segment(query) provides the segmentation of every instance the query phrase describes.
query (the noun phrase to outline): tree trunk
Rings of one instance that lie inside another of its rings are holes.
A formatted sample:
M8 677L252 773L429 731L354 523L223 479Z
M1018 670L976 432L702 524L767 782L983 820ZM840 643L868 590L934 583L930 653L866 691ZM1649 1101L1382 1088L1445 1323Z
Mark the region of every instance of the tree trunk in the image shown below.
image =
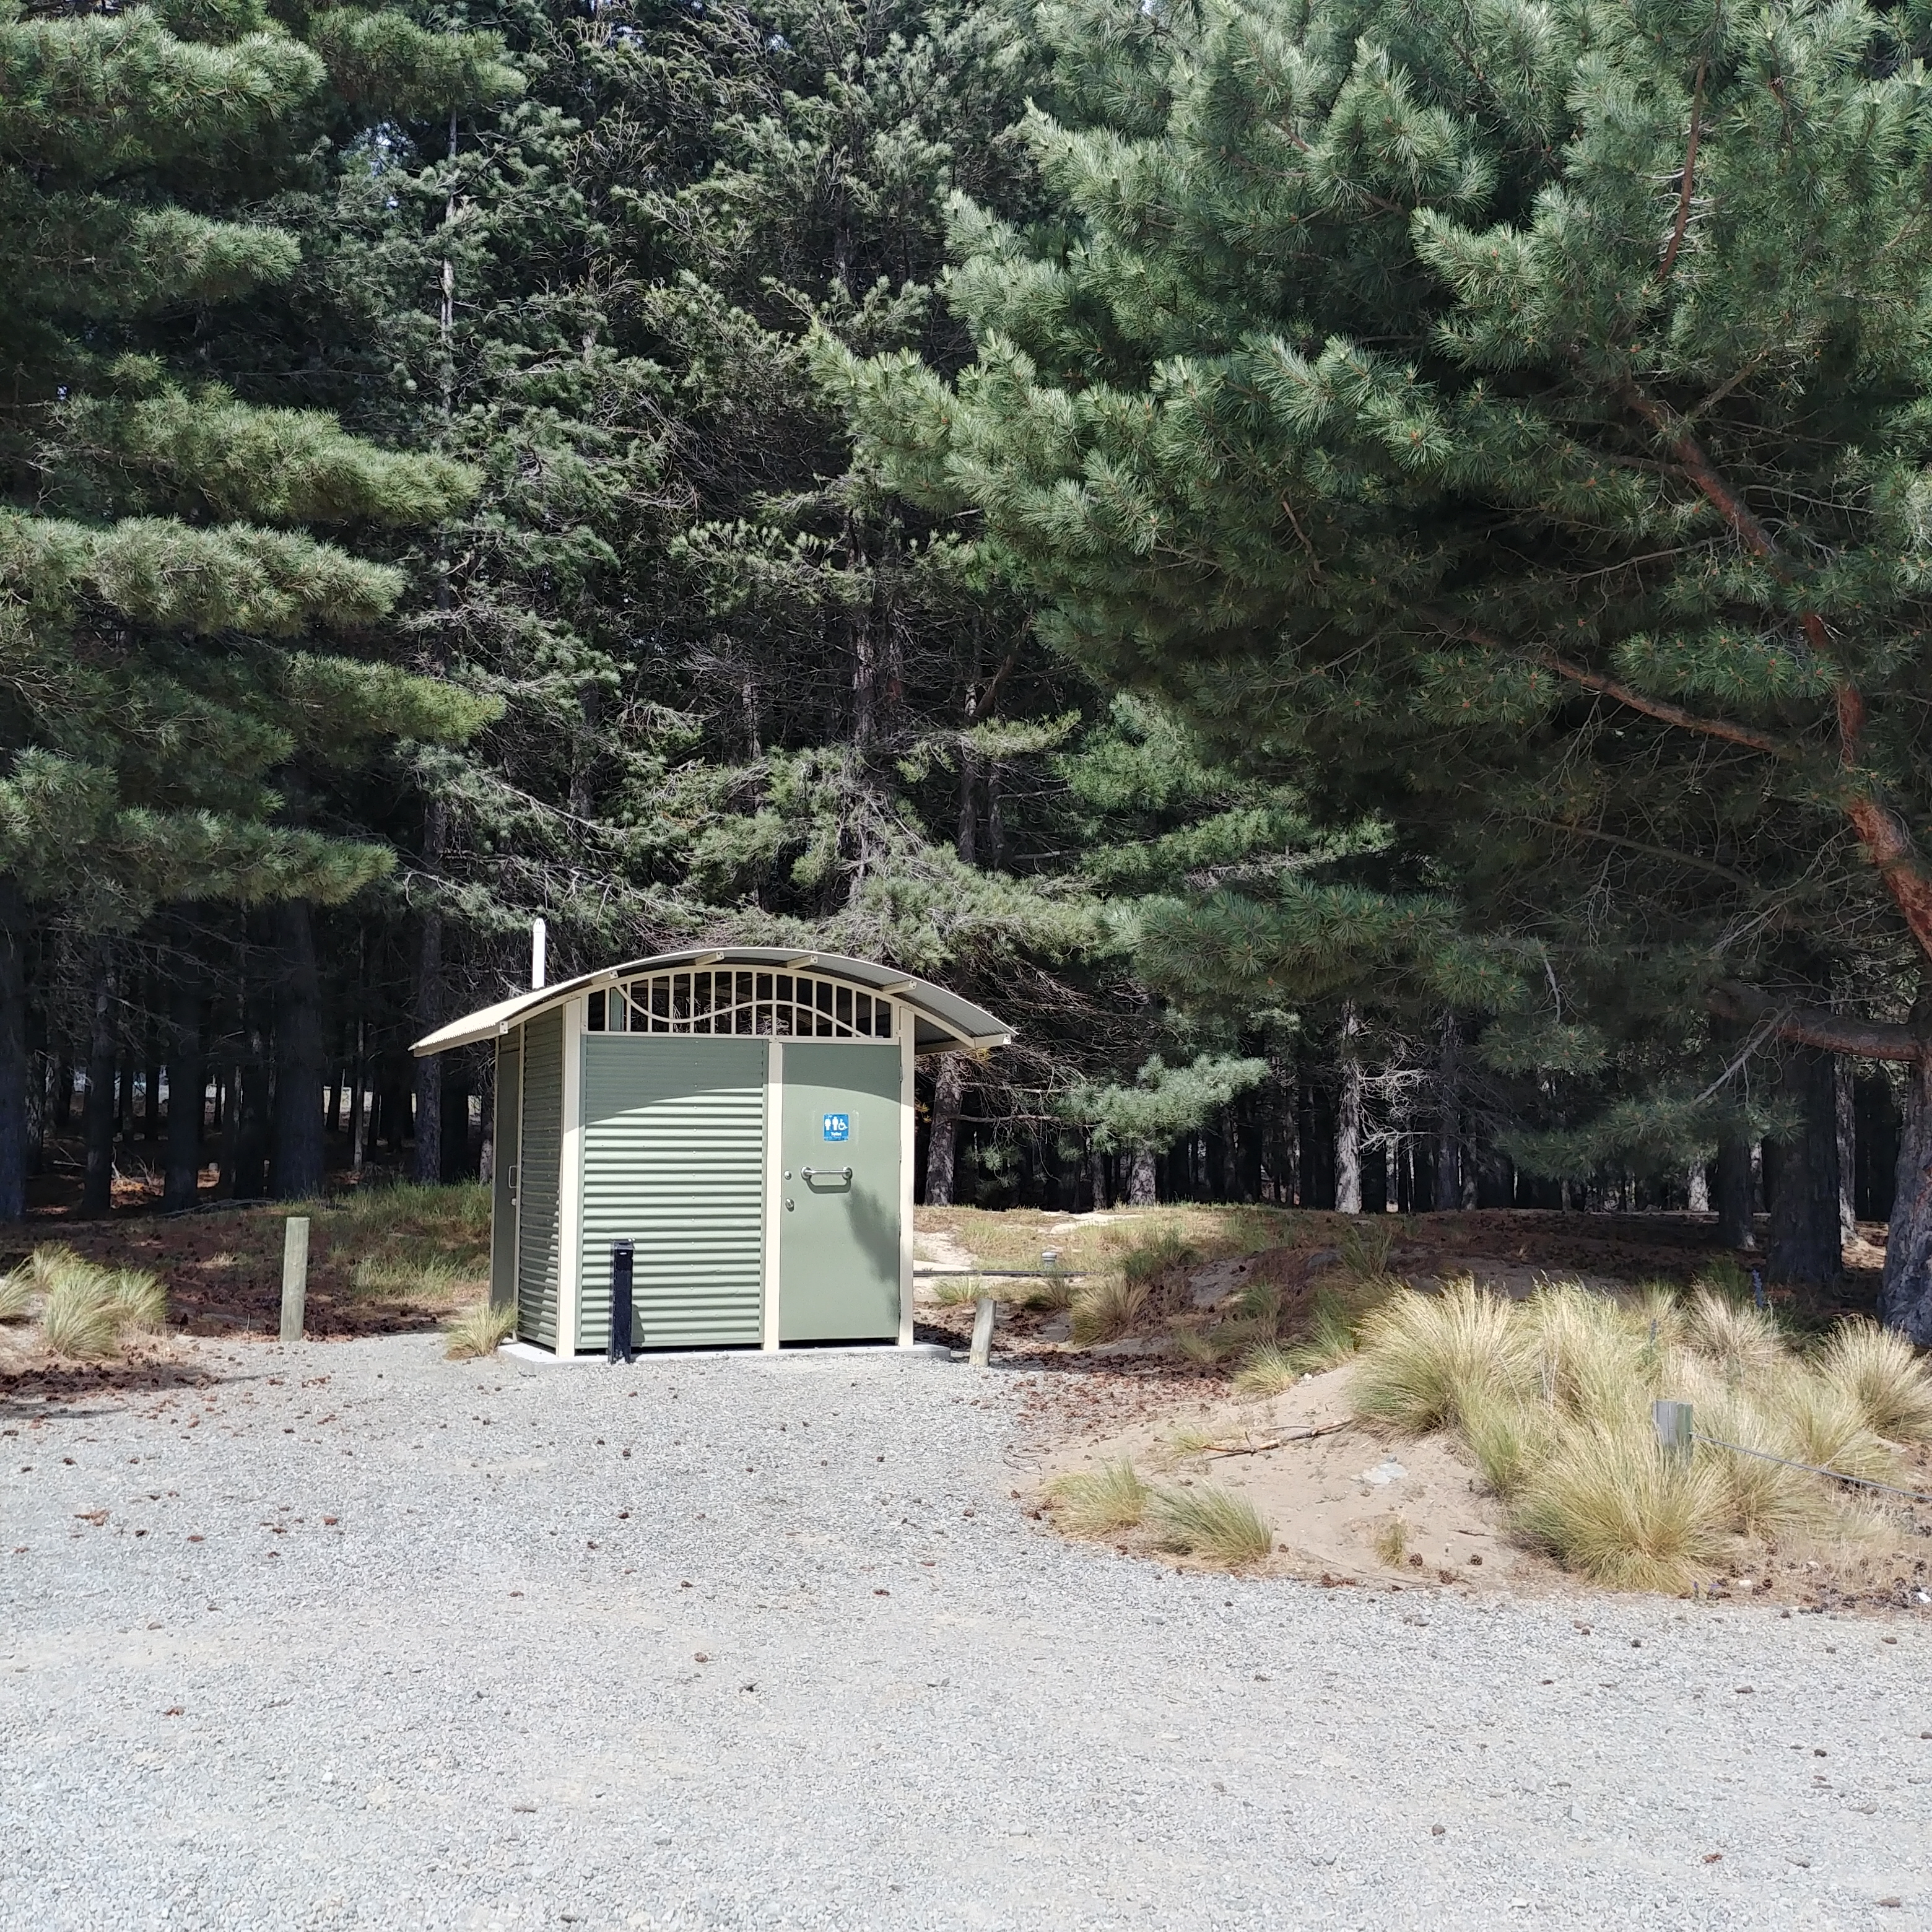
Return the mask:
M1129 1204L1137 1206L1153 1206L1157 1204L1158 1193L1155 1154L1151 1148L1139 1147L1133 1150L1128 1193Z
M958 1127L962 1089L962 1070L960 1057L956 1052L941 1054L934 1070L932 1106L926 1174L926 1203L932 1206L950 1206L954 1202Z
M414 1178L420 1183L436 1184L442 1180L442 1055L420 1057L414 1060L415 1131ZM418 1036L434 1030L442 1021L444 968L441 910L431 904L421 914L416 988L415 1024ZM426 810L424 863L433 871L440 866L443 851L446 814L442 802L433 800Z
M254 1200L265 1196L272 1124L269 1088L273 1018L272 990L262 980L259 953L253 963L255 970L242 1002L243 1046L237 1069L234 1109L236 1118L232 1160L231 1198Z
M117 1036L113 958L109 945L104 940L98 946L94 959L87 1087L82 1116L84 1166L81 1214L88 1218L105 1216L111 1210L116 1100L115 1093Z
M1906 1064L1905 1102L1900 1126L1895 1188L1879 1305L1880 1319L1920 1347L1932 1347L1932 1057Z
M1336 1138L1336 1208L1341 1213L1354 1214L1362 1212L1361 1142L1364 1105L1363 1070L1357 1046L1360 1023L1352 1002L1344 1006L1342 1028L1340 1090Z
M1459 1024L1454 1011L1445 1011L1442 1019L1436 1083L1437 1115L1433 1206L1445 1210L1458 1206L1460 1197L1459 1124L1461 1105Z
M1774 1280L1821 1286L1837 1280L1842 1267L1834 1056L1818 1048L1787 1047L1780 1084L1784 1100L1799 1119L1795 1137L1779 1144L1771 1209L1770 1271Z
M1856 1182L1856 1137L1853 1064L1834 1060L1835 1119L1839 1186L1839 1219L1840 1244L1849 1244L1857 1238Z
M1108 1196L1106 1156L1097 1147L1090 1147L1088 1156L1088 1164L1090 1180L1092 1212L1102 1211L1111 1204Z
M27 1010L26 955L28 928L26 906L17 884L11 878L0 878L0 1222L16 1222L24 1218L28 1151Z
M1692 1164L1687 1174L1687 1203L1688 1211L1700 1215L1711 1212L1711 1200L1707 1170L1705 1164L1700 1161Z
M176 1211L194 1206L198 1196L206 1070L202 1038L202 991L198 961L187 946L184 934L178 936L170 1001L169 1086L164 1208Z
M319 980L310 907L302 900L284 901L277 910L278 968L273 1194L282 1200L319 1198L326 1190L322 1094L326 1071Z

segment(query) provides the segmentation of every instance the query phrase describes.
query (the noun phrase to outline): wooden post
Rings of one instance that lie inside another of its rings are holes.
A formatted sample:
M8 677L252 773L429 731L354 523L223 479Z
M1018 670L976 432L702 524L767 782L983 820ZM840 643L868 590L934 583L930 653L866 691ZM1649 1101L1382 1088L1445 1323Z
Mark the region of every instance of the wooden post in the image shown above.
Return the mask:
M976 1368L988 1368L996 1307L994 1298L983 1294L977 1298L969 1357L970 1365Z
M284 1345L298 1342L303 1338L310 1226L308 1217L291 1216L286 1221L282 1286L280 1339Z
M1689 1456L1693 1446L1692 1405L1686 1401L1659 1400L1653 1403L1654 1424L1661 1449L1667 1459L1676 1460Z

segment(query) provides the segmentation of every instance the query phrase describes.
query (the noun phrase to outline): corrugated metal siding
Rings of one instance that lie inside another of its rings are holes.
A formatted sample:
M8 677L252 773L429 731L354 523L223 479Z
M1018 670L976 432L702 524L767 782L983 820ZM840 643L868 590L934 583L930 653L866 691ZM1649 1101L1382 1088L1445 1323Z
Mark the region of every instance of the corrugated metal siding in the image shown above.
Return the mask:
M620 1238L634 1242L634 1304L640 1345L650 1348L758 1343L762 1336L766 1047L762 1040L602 1034L585 1036L583 1240L578 1349L600 1351L609 1345L609 1246Z
M516 1301L516 1176L520 1156L521 1030L518 1029L499 1040L496 1049L492 1144L494 1167L490 1262L490 1303L493 1306L508 1307Z
M518 1271L518 1334L524 1340L554 1348L557 1342L558 1316L560 1183L562 1130L563 1016L560 1009L528 1022L524 1029Z

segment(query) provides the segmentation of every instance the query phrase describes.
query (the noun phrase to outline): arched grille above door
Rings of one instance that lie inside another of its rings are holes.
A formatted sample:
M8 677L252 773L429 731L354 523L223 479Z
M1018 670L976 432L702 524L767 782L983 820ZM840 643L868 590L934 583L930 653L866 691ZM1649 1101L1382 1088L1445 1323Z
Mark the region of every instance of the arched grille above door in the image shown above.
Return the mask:
M742 1034L806 1038L890 1040L893 1036L892 1000L842 982L804 974L722 968L674 970L643 976L589 997L589 1030L684 1034Z

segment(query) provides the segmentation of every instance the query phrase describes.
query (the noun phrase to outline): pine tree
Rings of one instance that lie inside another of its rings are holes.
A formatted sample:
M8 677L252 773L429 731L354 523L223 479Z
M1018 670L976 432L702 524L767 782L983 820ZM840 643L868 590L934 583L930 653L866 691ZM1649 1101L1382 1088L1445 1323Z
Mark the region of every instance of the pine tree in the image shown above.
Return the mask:
M1486 1052L1557 1071L1632 1054L1622 1142L1708 1144L1737 1088L1711 1016L1791 1045L1903 1064L1910 1095L1882 1304L1887 1320L1932 1341L1932 880L1927 706L1932 375L1924 321L1932 253L1921 14L1874 6L1495 4L1314 4L1046 7L1031 17L1058 56L1053 87L1031 130L1053 217L1032 229L962 208L952 297L980 350L956 384L903 353L845 371L876 453L902 488L931 506L976 508L1014 579L1051 600L1055 639L1102 680L1160 695L1263 771L1295 770L1324 823L1381 812L1498 983L1458 990L1456 1002L1496 1016ZM1249 971L1307 956L1307 907L1264 902L1243 914Z
M326 414L239 402L201 349L202 320L294 274L296 242L252 212L278 175L298 166L303 141L340 121L376 118L419 89L509 85L490 44L345 8L287 26L255 3L33 13L12 0L0 14L0 231L16 272L0 292L7 380L0 409L0 1219L20 1215L24 1175L27 932L46 907L90 940L95 1040L87 1206L104 1210L110 1176L100 1054L111 1084L116 942L158 904L208 899L326 904L346 898L389 866L382 845L304 822L309 791L392 739L459 741L488 716L488 703L402 670L377 653L381 626L404 587L400 572L311 532L361 532L443 517L476 487L460 464L386 451L345 434ZM320 1068L301 1058L303 1091L320 1118ZM290 914L284 937L300 956L306 915ZM320 1182L312 1159L291 1186Z

